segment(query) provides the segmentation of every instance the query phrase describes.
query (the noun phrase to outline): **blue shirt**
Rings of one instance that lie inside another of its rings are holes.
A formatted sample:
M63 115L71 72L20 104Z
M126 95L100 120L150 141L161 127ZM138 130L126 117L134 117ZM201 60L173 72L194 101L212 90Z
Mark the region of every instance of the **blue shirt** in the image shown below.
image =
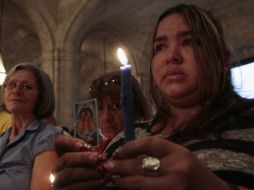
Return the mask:
M35 120L22 132L16 136L16 137L12 142L8 143L8 138L12 129L5 130L7 131L0 136L0 190L29 190L34 162L37 155L42 152L55 149L55 136L60 132L53 126L49 124L44 123L43 121Z

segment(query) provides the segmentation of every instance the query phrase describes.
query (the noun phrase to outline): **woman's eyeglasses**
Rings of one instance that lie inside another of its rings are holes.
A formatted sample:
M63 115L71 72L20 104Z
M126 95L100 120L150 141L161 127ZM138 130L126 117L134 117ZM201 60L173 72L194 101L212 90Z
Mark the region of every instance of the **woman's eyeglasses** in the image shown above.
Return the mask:
M4 84L4 88L10 91L11 90L18 88L20 91L20 89L24 92L28 92L33 90L37 88L31 84L26 82L24 83L19 83L15 81L9 81Z

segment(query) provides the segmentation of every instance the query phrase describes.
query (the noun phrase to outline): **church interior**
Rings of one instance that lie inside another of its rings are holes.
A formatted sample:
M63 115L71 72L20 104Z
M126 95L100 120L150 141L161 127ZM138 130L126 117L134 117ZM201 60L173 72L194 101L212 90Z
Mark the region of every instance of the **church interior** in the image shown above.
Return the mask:
M244 61L253 59L254 55L254 26L253 22L254 14L254 0L248 0L241 1L237 0L161 0L91 0L1 0L0 47L0 51L3 62L3 67L6 72L14 65L25 62L35 64L47 72L53 82L56 100L56 106L54 114L58 125L65 126L72 130L73 125L73 112L75 103L86 100L91 81L103 73L119 70L121 65L116 56L116 51L119 46L124 49L128 58L128 61L132 68L132 74L137 78L141 85L145 95L148 96L149 76L149 63L151 59L151 41L155 25L159 15L168 7L181 3L189 3L198 5L209 10L218 18L222 21L226 37L235 55L232 61L232 64L242 60Z

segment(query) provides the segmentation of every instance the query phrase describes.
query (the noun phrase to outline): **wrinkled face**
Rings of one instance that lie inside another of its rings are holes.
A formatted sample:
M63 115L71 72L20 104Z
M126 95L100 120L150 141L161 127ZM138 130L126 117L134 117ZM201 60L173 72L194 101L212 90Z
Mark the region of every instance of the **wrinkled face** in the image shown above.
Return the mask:
M104 136L110 139L111 139L117 135L117 134L123 130L123 119L121 106L119 100L120 99L114 99L109 96L107 96L103 98L101 102L100 100L98 104L99 114L99 126L101 131Z
M188 106L194 102L199 98L199 74L196 61L195 60L192 43L193 43L189 29L184 17L180 14L175 13L166 17L159 23L154 41L154 54L152 62L152 73L155 85L157 86L171 104L178 106Z
M36 79L34 75L29 71L25 70L18 70L12 75L6 83L5 86L4 95L4 99L7 110L14 114L30 115L34 115L34 111L37 101L39 94L36 83Z

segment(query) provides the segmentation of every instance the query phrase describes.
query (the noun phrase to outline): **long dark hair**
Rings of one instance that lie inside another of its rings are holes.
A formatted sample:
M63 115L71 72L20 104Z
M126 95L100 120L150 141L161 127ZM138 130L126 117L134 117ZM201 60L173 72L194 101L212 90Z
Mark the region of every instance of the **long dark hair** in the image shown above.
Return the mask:
M229 64L229 60L231 53L225 41L223 29L220 23L210 12L193 5L180 4L180 5L168 9L159 17L154 34L154 39L155 39L157 28L160 22L166 17L175 13L183 15L189 28L193 38L194 44L193 43L194 54L198 67L200 75L199 85L200 87L201 100L200 102L202 109L198 116L193 120L188 125L185 129L186 131L191 130L192 132L203 134L209 131L218 131L224 126L222 121L227 117L234 114L242 112L254 106L254 100L251 100L242 98L234 91L231 80L231 74ZM170 114L170 106L163 95L154 82L150 64L150 97L155 106L158 115L162 116L162 122L166 123L166 121ZM201 61L201 57L200 48L205 56L207 61L205 63Z

